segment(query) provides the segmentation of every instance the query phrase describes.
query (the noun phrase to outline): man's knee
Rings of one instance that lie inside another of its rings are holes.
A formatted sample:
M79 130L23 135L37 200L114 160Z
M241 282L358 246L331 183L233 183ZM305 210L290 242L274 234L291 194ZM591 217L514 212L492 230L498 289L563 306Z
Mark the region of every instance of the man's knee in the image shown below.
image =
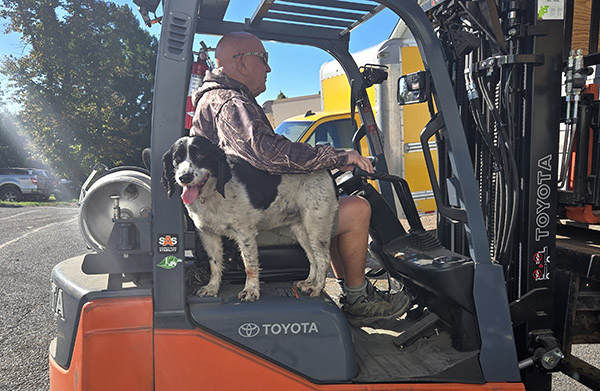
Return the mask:
M370 205L367 200L359 196L348 196L340 199L339 209L340 217L340 223L345 223L349 222L366 224L367 228L371 215L371 210Z
M341 199L340 204L340 208L344 208L344 209L353 213L359 214L363 217L370 218L371 212L370 205L367 200L359 196L348 196Z

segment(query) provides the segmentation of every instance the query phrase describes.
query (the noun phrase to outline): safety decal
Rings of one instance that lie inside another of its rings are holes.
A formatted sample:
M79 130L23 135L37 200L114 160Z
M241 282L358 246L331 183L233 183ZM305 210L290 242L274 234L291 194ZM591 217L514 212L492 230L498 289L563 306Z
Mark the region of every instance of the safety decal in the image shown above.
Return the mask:
M178 250L178 235L174 234L161 234L158 238L158 253L176 253Z
M550 279L549 265L550 261L550 257L548 253L548 248L546 245L543 250L536 252L533 256L533 260L537 266L533 271L533 277L535 281L546 280Z
M565 5L563 0L538 0L537 9L538 19L547 20L563 20L564 16Z
M172 269L176 267L178 263L182 262L182 260L174 256L168 256L162 259L162 260L157 266L168 270Z

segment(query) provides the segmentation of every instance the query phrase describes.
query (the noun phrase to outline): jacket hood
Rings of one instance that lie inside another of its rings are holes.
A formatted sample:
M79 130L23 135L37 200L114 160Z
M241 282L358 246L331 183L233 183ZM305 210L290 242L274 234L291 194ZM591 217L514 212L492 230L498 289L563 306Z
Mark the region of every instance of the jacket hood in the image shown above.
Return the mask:
M206 92L219 89L230 89L246 92L247 88L241 83L228 77L219 69L214 69L211 71L206 71L203 81L203 83L197 90L193 92L192 97L193 106L196 107L198 102Z

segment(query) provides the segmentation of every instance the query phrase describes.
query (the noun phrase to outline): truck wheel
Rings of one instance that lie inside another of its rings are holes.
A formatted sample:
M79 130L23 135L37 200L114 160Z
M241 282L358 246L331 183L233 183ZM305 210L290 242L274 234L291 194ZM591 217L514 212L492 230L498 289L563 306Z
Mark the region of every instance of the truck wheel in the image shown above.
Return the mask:
M17 202L21 200L22 198L22 194L18 187L12 186L5 186L0 189L0 200L4 201L13 202Z

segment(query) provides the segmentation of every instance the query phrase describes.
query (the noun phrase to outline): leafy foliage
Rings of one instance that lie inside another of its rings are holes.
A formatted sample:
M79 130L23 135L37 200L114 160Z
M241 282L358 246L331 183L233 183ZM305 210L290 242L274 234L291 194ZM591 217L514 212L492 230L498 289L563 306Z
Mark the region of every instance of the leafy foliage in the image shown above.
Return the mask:
M31 50L21 57L7 56L0 63L0 71L9 77L14 93L13 98L22 108L19 117L24 132L35 146L33 152L39 160L55 168L58 173L82 181L96 162L100 161L110 166L141 164L141 150L150 145L150 129L153 76L158 43L155 38L140 27L130 8L98 0L0 0L0 15L9 21L6 30L20 33L22 42Z
M10 114L5 111L0 111L0 167L16 167L27 166L30 164L28 160L29 155L25 147L26 141L19 129L15 124Z

